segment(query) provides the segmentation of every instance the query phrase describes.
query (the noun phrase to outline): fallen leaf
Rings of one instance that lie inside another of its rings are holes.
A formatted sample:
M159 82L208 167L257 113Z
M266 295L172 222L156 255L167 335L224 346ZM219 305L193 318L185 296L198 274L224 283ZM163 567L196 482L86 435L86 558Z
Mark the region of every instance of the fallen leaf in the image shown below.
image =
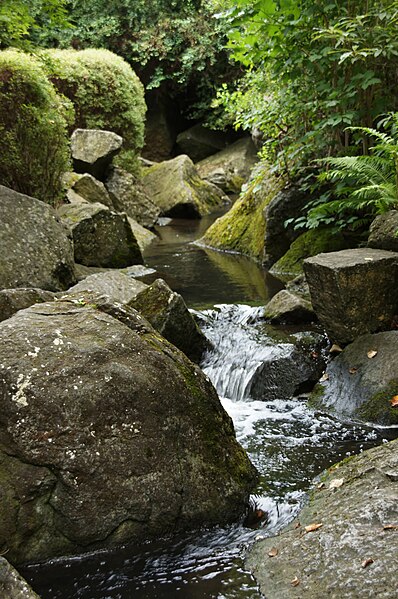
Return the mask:
M371 564L375 562L374 561L372 558L368 558L364 560L363 559L361 566L363 568L365 568Z
M353 367L349 369L349 373L351 374L355 374L358 370L358 368L357 367Z
M333 344L330 349L329 352L332 353L339 353L343 351L343 349L337 344Z
M390 401L390 403L393 407L397 407L398 405L398 395L394 395Z
M276 547L272 547L268 553L268 556L271 557L276 557L278 554L278 549Z
M323 482L322 482L318 484L317 487L319 490L325 487L325 483Z
M307 533L315 531L322 527L324 525L321 523L313 523L305 527L305 530Z
M398 524L388 524L383 526L383 530L398 530Z
M369 350L367 353L367 357L370 359L374 358L377 354L378 352L375 350Z
M297 576L292 580L291 580L290 584L295 587L299 585L300 583L300 581Z
M335 489L339 488L343 485L344 481L344 479L335 479L330 482L329 489Z
M325 372L321 378L320 377L320 382L323 382L329 380L329 374Z
M296 529L300 528L301 527L301 523L299 522L297 522L294 527Z
M311 357L314 359L318 359L319 357L319 353L315 351L312 351L311 353Z

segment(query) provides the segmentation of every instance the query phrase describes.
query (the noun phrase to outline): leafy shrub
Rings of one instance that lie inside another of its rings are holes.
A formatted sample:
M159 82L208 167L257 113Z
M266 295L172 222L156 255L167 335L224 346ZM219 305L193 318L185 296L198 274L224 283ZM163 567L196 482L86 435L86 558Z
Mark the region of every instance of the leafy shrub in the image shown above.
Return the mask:
M144 141L145 106L143 86L129 65L120 57L107 50L89 49L84 51L68 50L46 50L39 54L49 77L59 92L71 100L75 110L75 118L71 131L76 128L85 128L109 130L121 135L124 140L124 149L121 158L124 166L132 168Z
M67 121L73 111L69 102L62 100L46 77L39 63L31 56L15 50L0 51L0 137L2 150L0 160L0 183L22 193L34 196L49 203L55 203L61 192L61 176L69 167L69 148L67 134Z

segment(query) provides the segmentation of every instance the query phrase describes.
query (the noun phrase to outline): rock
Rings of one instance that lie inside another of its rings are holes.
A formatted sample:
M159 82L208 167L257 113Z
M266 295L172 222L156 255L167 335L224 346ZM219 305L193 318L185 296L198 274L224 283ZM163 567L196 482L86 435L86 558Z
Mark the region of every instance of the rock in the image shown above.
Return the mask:
M391 210L386 213L377 216L370 226L370 234L368 240L368 246L372 248L381 249L398 252L398 210Z
M332 252L341 250L350 247L350 241L345 238L341 233L337 233L330 230L317 228L301 234L291 245L289 249L284 256L280 259L270 268L270 272L283 280L288 280L303 273L303 264L305 259L314 256L323 252Z
M54 300L54 295L50 292L35 288L18 288L16 289L6 289L0 290L0 321L7 319L20 310L35 304Z
M137 241L139 247L142 253L153 243L158 239L157 235L156 235L149 230L142 226L136 221L130 217L127 218L128 222Z
M379 447L365 451L358 456L352 457L329 469L321 488L314 488L310 501L291 525L276 537L271 537L255 544L251 550L247 565L254 575L267 599L320 599L324 597L360 599L392 599L396 594L396 579L393 574L398 550L398 537L396 529L387 527L398 523L398 508L396 492L396 484L390 474L398 471L398 441L392 441ZM305 527L317 523L323 525L317 530L306 533ZM333 486L338 481L341 486Z
M312 405L317 408L332 412L342 417L358 419L383 425L398 424L398 407L394 407L391 403L392 398L398 394L398 354L397 350L398 336L398 331L390 331L381 333L364 335L358 338L344 349L327 367L325 375L315 389L310 399Z
M304 274L301 274L286 283L286 289L292 293L310 301L310 294L308 284Z
M135 297L130 304L148 320L156 330L160 332L168 341L177 347L195 362L199 362L205 350L209 348L210 343L201 331L187 308L182 296L172 291L163 279L158 279Z
M363 334L389 329L398 307L398 253L362 248L318 255L305 261L304 267L315 312L333 342L340 344L346 344Z
M142 226L151 228L155 224L160 212L159 207L151 200L140 182L131 174L118 167L113 167L110 171L105 183L107 189L111 197L115 210L119 212L124 212L130 217L137 221Z
M258 161L257 151L250 137L245 137L228 146L224 149L203 160L196 164L197 169L200 177L217 186L227 193L239 193L243 184L247 182L254 164Z
M287 290L281 290L266 304L264 311L264 317L272 323L282 323L291 324L312 322L316 320L316 316L312 308L311 303Z
M71 139L71 148L74 170L78 173L88 173L97 179L101 181L105 179L108 169L113 159L121 150L123 141L122 137L113 132L93 129L76 129L73 133Z
M110 271L90 275L76 285L70 288L67 293L72 294L77 298L80 293L84 299L84 293L97 293L108 298L111 302L116 303L127 304L133 300L138 294L148 288L148 285L132 278L118 271Z
M179 118L175 102L163 94L157 94L155 90L149 93L147 89L146 98L148 109L146 116L145 129L145 145L142 151L142 156L146 159L157 162L163 161L172 158L177 135L177 128L179 124Z
M86 173L79 176L73 184L71 189L77 194L85 200L91 203L100 203L112 209L114 208L112 201L103 183L94 178L91 174Z
M4 599L40 599L38 595L34 592L28 584L15 569L4 557L0 557L0 596Z
M134 264L142 264L143 260L140 249L125 215L114 212L101 204L95 203L93 204L79 204L63 205L58 209L58 213L64 222L70 229L73 236L75 261L84 265L115 268L122 268Z
M59 220L53 208L43 202L12 190L0 185L1 226L0 231L0 289L22 287L35 287L52 291L64 290L76 282L73 255L73 246L67 230Z
M197 162L225 148L228 142L228 138L226 134L222 132L208 129L201 124L197 124L181 133L177 136L177 145L181 153L189 156L193 162Z
M72 204L76 204L89 203L88 201L71 189L68 189L66 193L66 203Z
M297 218L302 215L303 210L306 204L312 199L307 192L303 192L298 186L290 186L278 192L265 208L265 216L266 226L264 244L264 252L263 263L265 267L269 268L283 256L288 250L293 241L299 237L302 231L294 229L294 223L285 226L285 222L289 219Z
M120 269L117 270L127 276L135 279L139 279L154 275L157 272L153 269L141 264L139 264ZM115 272L115 269L104 268L98 267L90 267L79 264L76 264L76 272L78 281L82 281L87 277L91 275L106 272Z
M153 203L159 207L161 216L165 216L181 218L198 218L209 213L229 201L220 189L213 185L202 180L199 176L194 164L188 156L182 155L171 160L160 163L145 170L142 179L144 187Z
M199 526L230 522L239 516L256 478L255 470L235 438L232 422L222 407L210 382L182 353L160 337L144 319L133 310L104 302L95 295L84 304L67 300L33 306L0 323L0 385L1 409L0 438L0 471L2 486L0 497L0 546L8 548L9 559L16 563L31 561L149 539Z

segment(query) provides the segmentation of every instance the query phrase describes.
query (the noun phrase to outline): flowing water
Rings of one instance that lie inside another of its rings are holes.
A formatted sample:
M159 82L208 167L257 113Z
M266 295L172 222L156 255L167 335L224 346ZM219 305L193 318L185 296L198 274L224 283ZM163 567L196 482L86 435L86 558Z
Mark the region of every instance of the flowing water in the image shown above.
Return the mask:
M264 360L282 355L287 346L282 331L280 343L275 344L275 335L262 323L260 306L280 288L280 284L252 262L240 257L216 253L187 244L200 235L204 223L179 221L161 229L161 242L148 253L147 260L173 288L181 293L200 320L203 329L215 348L205 356L202 367L217 389L225 408L234 420L237 435L262 475L255 499L256 506L268 514L266 522L258 523L256 530L240 523L231 526L193 533L178 539L164 539L135 548L127 546L110 552L102 552L66 560L53 560L45 564L26 568L23 573L43 599L167 599L177 597L184 599L255 599L261 597L254 581L244 567L244 552L256 538L274 534L296 515L305 499L311 480L331 464L347 456L395 437L396 431L340 421L321 413L315 413L306 407L306 397L263 397L261 401L250 398L251 381Z

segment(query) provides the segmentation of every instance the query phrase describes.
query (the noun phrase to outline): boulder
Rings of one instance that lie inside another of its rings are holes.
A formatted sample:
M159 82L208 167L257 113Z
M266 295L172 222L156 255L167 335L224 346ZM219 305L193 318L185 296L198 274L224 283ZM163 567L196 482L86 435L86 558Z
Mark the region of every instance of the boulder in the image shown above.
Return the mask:
M77 194L85 200L91 203L100 203L112 209L114 208L112 201L103 183L94 178L91 174L86 173L77 176L75 181L71 187L72 191Z
M93 129L76 129L71 136L71 148L74 170L78 173L88 173L97 179L101 181L105 179L108 169L113 159L120 151L122 147L123 141L122 137L113 132Z
M157 235L148 229L139 224L138 222L130 217L126 218L137 241L139 247L142 253L151 245L158 239Z
M188 218L198 218L213 211L229 201L219 188L202 180L199 176L194 164L188 156L182 155L171 160L160 163L145 170L143 174L142 181L145 189L153 203L159 207L161 216Z
M197 162L225 148L228 142L228 136L224 132L209 129L200 124L198 124L180 133L177 137L177 146L181 153L189 156L193 162Z
M135 279L139 279L154 275L157 272L153 269L141 264L136 265L131 266L118 270L123 274ZM81 281L92 274L96 274L110 271L115 272L115 269L104 268L100 267L93 267L85 266L81 264L76 264L76 273L78 281Z
M181 118L178 113L178 108L175 102L165 94L159 93L155 89L151 92L147 90L146 99L148 109L146 114L145 131L145 145L142 151L142 156L146 159L157 162L163 161L172 158L177 135L177 130L180 124Z
M305 273L309 286L313 307L321 323L325 328L332 341L341 344L347 344L360 335L389 329L398 307L398 253L366 248L319 254L306 260L304 264Z
M4 599L40 599L38 595L34 592L28 584L15 569L4 557L0 557L0 596Z
M287 290L281 290L268 302L264 309L264 317L272 323L277 324L283 323L288 324L310 323L316 320L316 316L312 308L311 303L299 296L294 294Z
M59 220L53 208L43 202L12 190L0 185L0 208L1 216L0 239L0 288L35 287L52 291L64 290L76 282L73 255L73 246L66 227Z
M222 407L210 382L182 353L166 341L134 310L104 302L96 295L84 302L65 300L33 306L0 323L0 387L1 409L0 432L0 471L2 486L0 497L0 545L8 548L8 557L15 563L31 561L149 539L199 526L230 522L239 516L256 479L256 472L236 440L231 420Z
M219 187L227 193L239 193L243 184L248 181L251 171L254 165L258 160L256 148L250 137L245 137L228 146L219 152L197 163L196 167L201 178Z
M323 485L314 487L310 501L288 528L275 537L271 537L254 544L246 564L255 577L267 599L320 599L324 597L339 599L343 597L354 599L391 599L396 596L396 578L394 574L398 550L398 537L396 527L398 520L397 484L398 458L398 441L392 441L379 447L368 450L333 467L322 478ZM306 526L321 525L307 533Z
M172 291L163 279L158 279L148 287L148 286L131 301L130 305L143 315L152 325L159 332L171 343L180 349L193 361L199 362L205 350L209 348L210 343L201 331L189 311L181 295Z
M113 167L110 172L106 180L105 184L113 203L114 209L119 212L124 212L130 217L137 221L142 226L151 228L155 223L160 213L160 209L148 196L142 184L131 174L118 167Z
M327 366L326 373L315 389L310 399L311 404L316 408L326 410L346 418L353 418L384 425L398 424L398 406L392 405L392 398L398 395L398 331L390 331L374 334L369 334L361 336L348 346Z
M306 279L304 273L292 279L286 283L286 289L292 293L301 297L309 301L310 301L310 294L308 284Z
M0 322L10 317L18 311L35 304L54 300L54 293L35 288L18 288L16 289L6 289L0 290Z
M97 203L91 204L77 204L63 205L58 210L58 214L70 229L73 237L75 261L84 265L114 268L122 268L134 264L142 264L143 260L140 249L129 224L125 214L120 214L110 210L106 206Z
M377 216L370 226L370 233L367 245L372 248L381 249L398 252L398 210L391 210L384 214Z
M118 271L111 271L99 273L90 275L68 290L67 294L73 294L74 298L81 294L83 298L86 293L96 293L107 297L110 301L116 303L127 304L133 300L138 294L148 288L148 285L132 278Z

